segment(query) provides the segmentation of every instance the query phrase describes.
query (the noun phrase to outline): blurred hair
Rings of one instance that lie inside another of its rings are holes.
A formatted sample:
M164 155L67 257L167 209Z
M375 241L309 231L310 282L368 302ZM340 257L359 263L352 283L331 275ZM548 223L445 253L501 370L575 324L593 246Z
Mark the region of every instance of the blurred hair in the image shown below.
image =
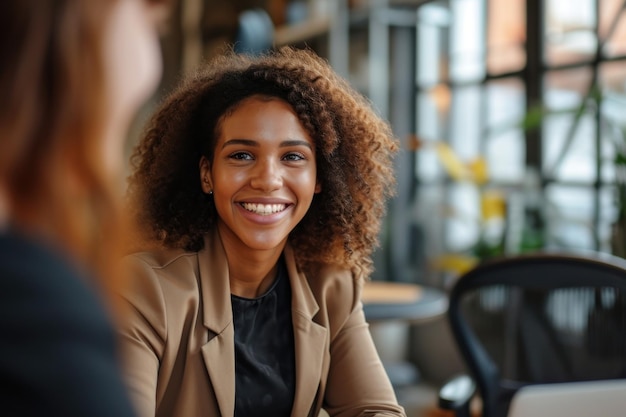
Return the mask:
M300 266L329 263L356 270L368 275L372 267L371 254L378 242L378 235L387 197L394 193L393 156L397 149L397 143L387 122L380 118L366 99L334 72L328 63L311 51L285 47L258 57L239 55L231 51L209 63L196 74L188 78L165 100L148 125L145 135L135 149L131 160L134 170L129 182L129 197L135 221L141 224L148 241L189 250L199 250L203 244L203 235L214 227L217 217L212 198L203 193L200 185L199 160L203 155L212 160L215 143L220 134L220 121L246 98L255 95L278 97L291 105L303 126L315 141L318 177L322 187L321 193L315 195L310 209L289 237Z
M91 268L100 279L114 274L111 259L117 252L121 219L119 205L120 182L104 165L102 153L106 92L103 56L103 39L111 10L116 0L1 0L0 8L0 175L6 188L13 227L58 245L82 265Z

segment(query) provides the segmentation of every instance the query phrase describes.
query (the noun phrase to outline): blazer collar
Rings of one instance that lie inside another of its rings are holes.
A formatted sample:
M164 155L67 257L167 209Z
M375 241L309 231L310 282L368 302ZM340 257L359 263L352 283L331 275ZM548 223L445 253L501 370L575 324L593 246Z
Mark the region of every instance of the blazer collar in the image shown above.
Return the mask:
M211 232L205 238L205 246L198 254L203 315L203 324L210 332L208 341L202 348L203 357L219 406L221 415L230 416L234 415L235 386L234 332L227 260L218 232ZM323 370L327 371L329 359L326 354L327 329L315 322L313 318L319 312L319 306L309 285L305 273L297 268L293 250L288 244L284 251L286 264L292 292L292 319L294 330L296 373L296 388L292 416L307 416L316 400Z
M306 275L297 266L293 249L288 243L284 250L284 255L291 287L292 297L292 312L298 313L311 320L319 310L319 306L312 291L308 283Z
M293 250L288 244L284 251L286 264L291 286L292 296L292 317L294 332L296 371L296 389L292 413L292 417L308 416L318 397L322 375L328 371L329 359L326 353L327 329L313 320L319 310L319 306L312 291L305 274L297 268Z
M228 267L225 253L217 232L208 234L205 238L205 247L198 253L199 273L199 284L202 296L201 305L203 312L203 324L209 330L208 341L201 348L204 361L219 408L221 416L233 416L235 403L235 366L234 343L234 328L232 324L232 312L228 274Z
M203 324L214 333L219 334L226 328L232 324L232 310L230 296L229 273L226 255L219 235L216 231L206 235L204 241L204 248L198 254L198 259L200 275L200 285L203 303Z

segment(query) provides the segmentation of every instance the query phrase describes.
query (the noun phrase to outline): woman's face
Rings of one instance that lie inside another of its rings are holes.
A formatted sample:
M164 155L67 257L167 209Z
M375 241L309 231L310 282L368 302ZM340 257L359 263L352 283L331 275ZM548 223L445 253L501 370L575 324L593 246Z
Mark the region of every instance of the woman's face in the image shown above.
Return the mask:
M304 129L291 106L282 100L251 97L240 103L233 112L225 116L220 123L220 135L216 143L212 165L204 158L200 162L202 187L205 193L212 191L219 219L218 226L225 246L239 250L282 250L289 234L305 215L311 204L314 194L321 191L317 178L314 141Z
M117 0L114 4L104 36L104 53L106 92L108 102L105 124L107 131L105 138L105 156L108 167L115 170L120 169L122 164L123 146L129 126L140 107L153 93L160 79L162 67L158 28L166 10L166 6L149 4L148 0Z

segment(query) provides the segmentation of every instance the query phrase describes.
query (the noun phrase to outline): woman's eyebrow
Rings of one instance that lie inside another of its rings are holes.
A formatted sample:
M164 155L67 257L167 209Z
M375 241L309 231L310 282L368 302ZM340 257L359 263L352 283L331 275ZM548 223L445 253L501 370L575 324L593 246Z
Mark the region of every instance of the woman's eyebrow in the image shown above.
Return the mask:
M222 145L222 149L228 146L237 145L251 146L258 147L259 143L256 141L248 139L231 139L227 141Z
M222 145L222 149L228 146L239 145L249 146L256 147L260 146L258 142L254 140L246 139L238 139L234 138L236 139L231 139L227 141ZM307 148L312 149L312 145L308 142L303 140L286 140L281 142L279 146L281 147L304 146L309 147Z
M308 142L303 140L288 140L281 142L280 147L304 146L309 147L307 148L312 149L312 145Z

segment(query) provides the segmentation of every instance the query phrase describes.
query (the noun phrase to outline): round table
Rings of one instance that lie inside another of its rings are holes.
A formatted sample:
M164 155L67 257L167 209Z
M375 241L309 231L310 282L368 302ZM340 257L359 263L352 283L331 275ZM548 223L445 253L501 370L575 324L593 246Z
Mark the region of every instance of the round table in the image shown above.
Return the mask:
M383 281L369 281L364 286L362 296L363 307L366 318L370 323L379 321L398 320L410 322L419 322L439 317L447 311L448 302L447 295L441 290L432 287L415 284Z
M370 325L370 330L379 354L394 388L414 384L419 378L419 371L414 365L406 360L409 341L409 326L414 323L420 323L438 318L447 311L448 302L447 295L441 290L431 287L416 284L382 281L369 281L364 286L362 296L363 308L366 319Z

